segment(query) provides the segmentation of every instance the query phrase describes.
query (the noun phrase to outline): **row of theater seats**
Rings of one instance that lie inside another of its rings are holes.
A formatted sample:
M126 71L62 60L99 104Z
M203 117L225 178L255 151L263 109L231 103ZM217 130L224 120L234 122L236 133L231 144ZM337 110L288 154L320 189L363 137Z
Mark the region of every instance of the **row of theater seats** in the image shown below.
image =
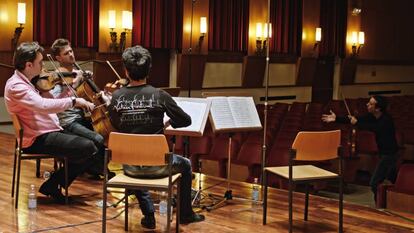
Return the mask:
M344 178L346 182L353 182L358 170L373 171L377 159L375 155L377 151L374 134L367 131L356 130L350 124L322 123L321 118L322 114L328 113L330 109L338 115L344 116L348 114L343 100L332 100L327 104L295 102L291 104L277 103L268 106L267 111L266 152L266 166L282 166L288 164L288 151L297 133L304 130L309 131L341 129L341 143L344 149L345 167ZM231 179L251 182L256 177L261 177L261 163L263 155L263 131L247 132L228 134L214 134L209 124L205 128L203 137L192 137L185 143L183 137L177 137L175 152L189 156L192 161L194 170L199 171L201 161L203 173L223 177L227 177L227 160L229 151L228 144L231 136ZM388 98L390 104L389 111L395 120L398 141L402 148L414 145L414 96L394 96ZM360 98L356 99L345 99L352 115L361 115L367 113L366 106L369 98ZM269 184L274 187L285 188L287 184L283 184L275 177L269 177ZM257 105L257 110L263 125L264 119L264 105ZM330 164L318 164L326 168L336 169ZM190 144L187 148L184 143Z

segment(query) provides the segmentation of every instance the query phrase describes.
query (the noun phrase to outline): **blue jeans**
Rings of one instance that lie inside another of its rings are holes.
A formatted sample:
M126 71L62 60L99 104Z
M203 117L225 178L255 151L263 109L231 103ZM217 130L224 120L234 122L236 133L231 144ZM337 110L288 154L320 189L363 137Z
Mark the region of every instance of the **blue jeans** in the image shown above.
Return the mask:
M191 164L190 160L179 155L174 154L173 157L172 170L173 174L181 173L180 198L180 212L181 218L186 218L191 217L193 213L191 203L191 195L192 175ZM163 177L168 176L168 171L167 167L148 167L132 166L124 165L124 173L129 176L139 178L159 178ZM146 215L154 212L154 206L148 191L143 191L139 190L134 192L139 202L142 213Z

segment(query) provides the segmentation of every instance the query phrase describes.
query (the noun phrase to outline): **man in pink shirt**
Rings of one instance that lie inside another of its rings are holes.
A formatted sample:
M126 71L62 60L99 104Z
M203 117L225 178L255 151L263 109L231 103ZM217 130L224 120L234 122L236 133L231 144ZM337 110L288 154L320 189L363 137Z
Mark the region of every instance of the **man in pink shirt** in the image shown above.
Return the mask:
M87 101L81 98L70 97L69 92L63 92L60 96L53 98L53 96L41 96L39 92L30 81L41 73L43 62L43 48L36 42L23 42L16 48L14 59L15 72L8 80L5 87L5 99L7 110L11 113L16 114L24 130L23 142L22 143L23 152L28 153L45 153L60 156L65 156L69 158L68 173L68 179L69 185L80 174L92 164L94 160L94 155L99 151L93 141L85 138L70 134L64 133L56 114L72 107L78 107L89 110L94 109L94 104ZM52 197L57 203L64 203L65 199L58 187L59 185L64 186L64 170L59 168L47 181L43 183L39 190L43 194Z

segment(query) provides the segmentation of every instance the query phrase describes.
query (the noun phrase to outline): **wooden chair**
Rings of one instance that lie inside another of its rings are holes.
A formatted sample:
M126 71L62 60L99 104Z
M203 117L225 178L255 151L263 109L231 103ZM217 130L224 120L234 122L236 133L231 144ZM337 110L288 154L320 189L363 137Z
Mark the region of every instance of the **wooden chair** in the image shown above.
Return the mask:
M308 212L308 206L309 194L308 185L313 182L333 179L339 181L339 227L338 232L343 232L343 191L342 168L342 158L340 144L340 130L335 130L333 131L311 131L307 132L303 131L298 133L290 150L289 166L277 167L265 167L264 171L263 224L266 225L267 205L267 177L270 172L284 179L288 179L289 183L289 232L292 232L292 216L293 188L293 184L302 183L306 184L304 219L307 222ZM317 167L312 165L293 165L294 160L297 161L319 161L332 160L337 158L338 164L338 173L334 173Z
M23 144L23 140L24 130L20 123L20 122L16 114L10 114L12 119L15 132L16 141L15 145L14 162L13 171L12 190L11 195L13 198L15 194L15 207L17 210L18 206L19 190L20 184L21 162L23 160L36 160L36 176L39 177L38 173L40 174L39 170L40 168L40 159L54 159L55 161L59 160L63 160L64 165L65 179L65 201L68 205L68 171L67 172L68 164L67 157L58 157L53 155L47 154L33 154L23 153L21 146ZM15 176L17 171L17 177Z
M179 232L180 214L180 191L180 182L181 174L172 175L172 154L169 150L165 136L156 134L149 135L143 134L129 134L112 132L109 137L108 147L105 154L105 164L104 169L105 177L103 185L103 207L102 232L106 232L106 219L107 187L125 188L125 231L128 231L128 190L149 190L168 191L167 214L167 232L169 232L172 219L171 213L172 203L173 184L178 184L177 193L176 232ZM123 174L119 174L109 180L107 167L109 159L113 162L126 165L161 166L168 165L169 176L158 179L142 179L129 177ZM138 150L132 150L130 145L134 145L134 148L141 148Z

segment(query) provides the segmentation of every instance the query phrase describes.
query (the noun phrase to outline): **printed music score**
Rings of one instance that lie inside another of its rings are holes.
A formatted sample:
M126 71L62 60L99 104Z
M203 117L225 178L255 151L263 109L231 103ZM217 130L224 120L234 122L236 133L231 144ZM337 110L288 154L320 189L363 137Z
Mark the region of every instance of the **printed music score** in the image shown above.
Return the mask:
M212 123L213 131L225 132L246 131L258 130L262 129L262 127L259 116L256 109L255 104L252 97L238 97L234 96L226 97L216 96L214 97L207 97L207 99L211 100L210 119Z
M164 131L165 134L173 135L192 136L196 136L200 137L203 136L204 131L208 116L211 104L211 101L205 98L199 98L177 97L173 97L177 104L179 106L189 115L190 115L192 123L189 127L175 128L175 129L170 126L167 127ZM165 113L164 118L164 122L168 121L168 117Z

